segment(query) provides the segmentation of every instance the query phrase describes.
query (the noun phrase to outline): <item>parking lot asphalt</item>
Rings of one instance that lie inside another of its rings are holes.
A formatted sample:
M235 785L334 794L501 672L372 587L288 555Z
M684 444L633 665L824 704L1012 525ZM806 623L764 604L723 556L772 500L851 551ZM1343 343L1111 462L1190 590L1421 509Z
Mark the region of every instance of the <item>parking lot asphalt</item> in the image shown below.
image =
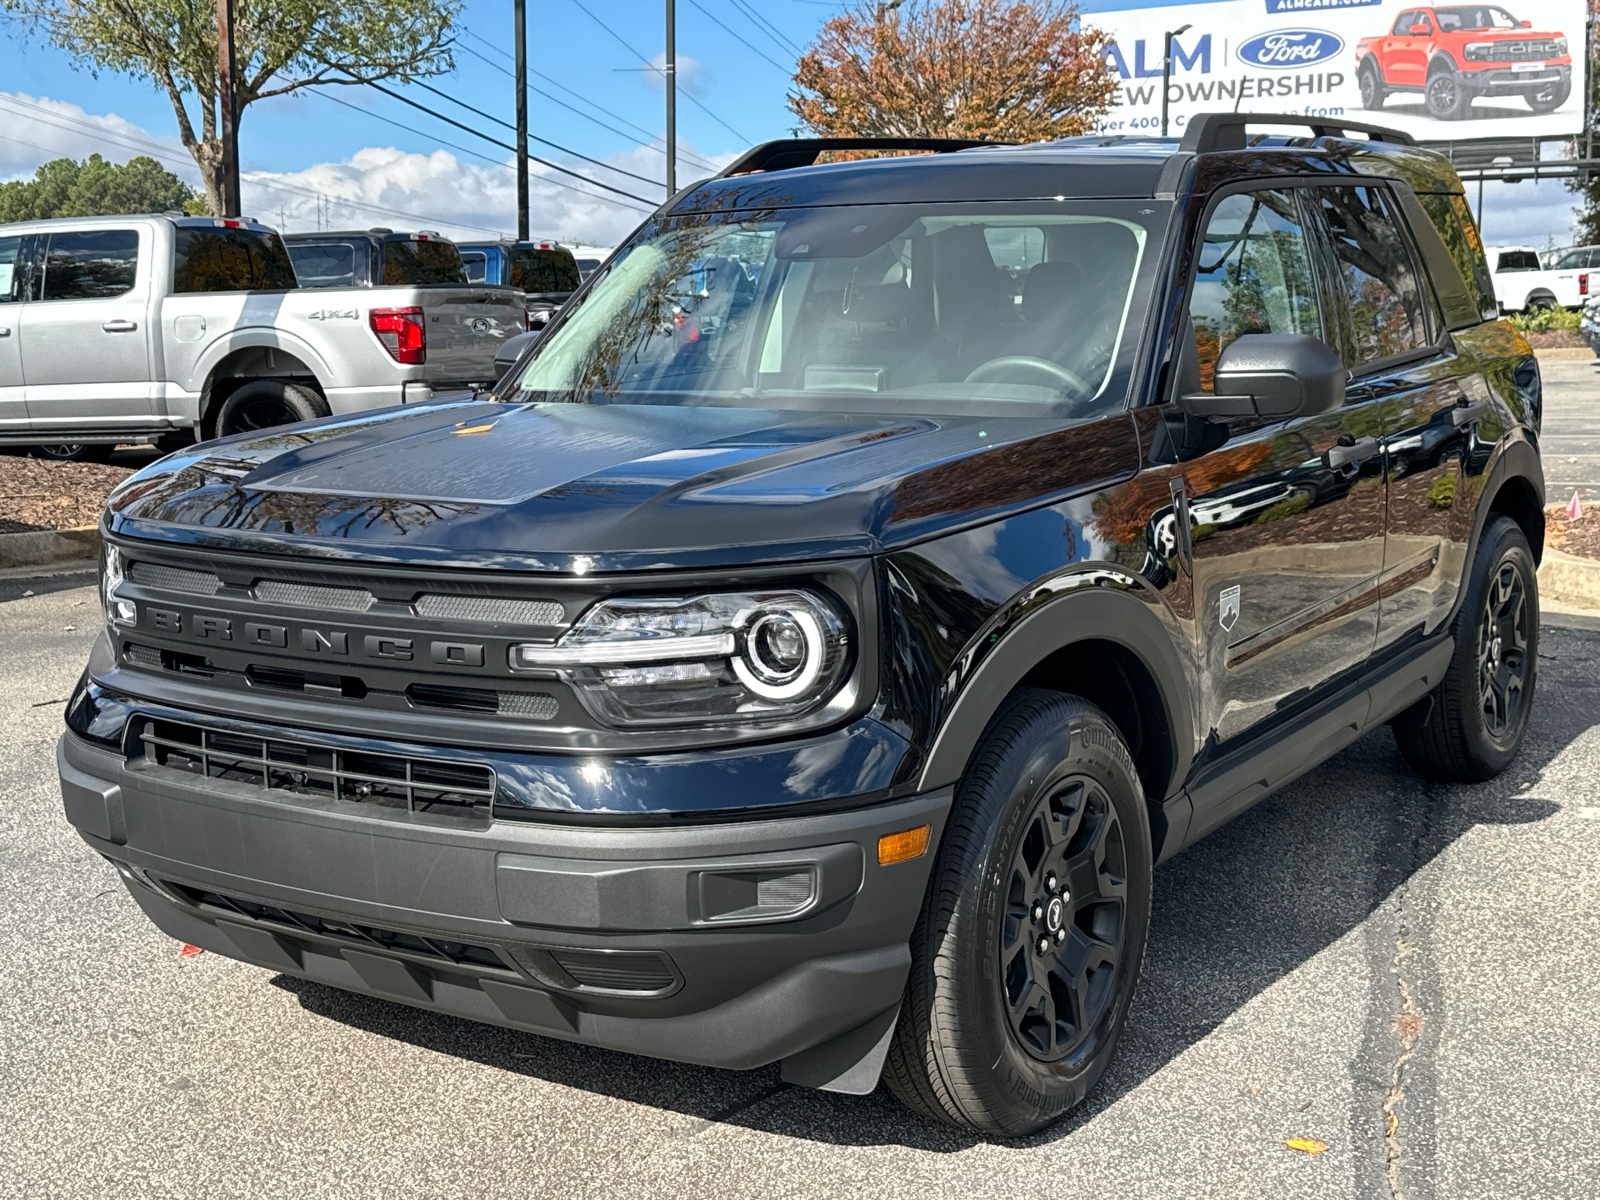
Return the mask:
M110 866L89 851L62 818L53 758L63 705L99 622L93 588L77 586L0 602L0 881L6 912L0 924L0 1197L402 1197L829 1196L1423 1198L1513 1199L1591 1197L1600 1178L1600 994L1600 631L1546 628L1532 733L1507 775L1483 786L1430 786L1411 774L1381 730L1156 871L1156 920L1126 1043L1090 1103L1041 1135L1015 1143L984 1142L920 1121L886 1095L839 1097L781 1085L775 1068L740 1074L668 1064L479 1025L335 991L208 954L187 959L139 913ZM1299 1136L1327 1143L1312 1157L1283 1144Z
M1548 501L1565 505L1576 490L1586 505L1600 505L1600 359L1569 360L1549 359L1539 361L1545 401L1541 437Z

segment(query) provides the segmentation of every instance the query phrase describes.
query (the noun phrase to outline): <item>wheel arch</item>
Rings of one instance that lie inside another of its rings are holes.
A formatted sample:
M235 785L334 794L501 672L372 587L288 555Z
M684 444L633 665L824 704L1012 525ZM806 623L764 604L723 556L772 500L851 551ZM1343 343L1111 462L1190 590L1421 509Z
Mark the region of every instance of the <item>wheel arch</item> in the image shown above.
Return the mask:
M1496 515L1507 515L1521 527L1530 544L1536 565L1542 560L1545 525L1544 509L1545 489L1542 468L1537 450L1524 434L1518 433L1500 447L1487 471L1487 477L1474 518L1462 571L1463 587L1458 604L1465 600L1465 580L1470 578L1483 530L1490 518Z
M954 784L962 777L992 717L1011 693L1020 686L1044 687L1080 695L1106 711L1132 749L1151 808L1154 841L1158 851L1172 843L1162 805L1181 793L1195 750L1191 671L1185 668L1179 636L1156 614L1166 612L1144 586L1084 586L1080 585L1050 600L1010 625L969 673L938 727L917 787L921 790ZM979 645L995 637L992 625L980 632Z
M234 387L256 378L278 378L306 384L325 397L327 368L313 348L295 339L266 335L246 336L217 343L202 363L199 409L199 426L208 431L218 407Z

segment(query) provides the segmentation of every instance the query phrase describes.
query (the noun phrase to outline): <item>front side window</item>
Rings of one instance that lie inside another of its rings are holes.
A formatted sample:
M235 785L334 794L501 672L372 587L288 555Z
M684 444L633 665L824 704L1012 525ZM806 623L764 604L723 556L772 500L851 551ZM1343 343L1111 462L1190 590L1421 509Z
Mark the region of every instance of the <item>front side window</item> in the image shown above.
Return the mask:
M1419 13L1414 10L1408 10L1400 14L1397 18L1391 31L1392 35L1399 36L1408 36L1411 26L1418 21Z
M1345 308L1347 366L1356 367L1426 347L1432 340L1429 302L1390 199L1381 188L1349 186L1312 189L1329 235L1337 272L1336 288Z
M281 238L274 232L258 232L241 228L184 227L176 231L174 269L174 293L195 293L293 289L298 286L295 269Z
M10 237L0 237L0 303L16 302L22 299L22 284L23 264L20 258L22 239L19 235Z
M438 241L413 241L395 240L384 242L384 285L399 285L466 284L468 280L461 254L453 243Z
M122 295L132 290L136 280L139 234L135 229L117 231L54 233L49 235L45 259L43 300L59 300L104 298Z
M359 246L348 242L294 242L287 247L299 284L304 287L356 286L365 284L367 243L363 241Z
M1299 205L1292 189L1239 193L1222 199L1209 217L1200 254L1190 312L1194 328L1202 389L1213 390L1216 361L1228 344L1241 335L1256 333L1290 333L1325 338L1311 256Z
M1148 201L853 206L677 217L654 223L615 257L581 302L543 342L520 380L524 399L775 407L858 412L1052 412L1085 417L1121 404L1126 380L1118 365L1137 338L1152 265L1146 245L1163 227L1172 207Z

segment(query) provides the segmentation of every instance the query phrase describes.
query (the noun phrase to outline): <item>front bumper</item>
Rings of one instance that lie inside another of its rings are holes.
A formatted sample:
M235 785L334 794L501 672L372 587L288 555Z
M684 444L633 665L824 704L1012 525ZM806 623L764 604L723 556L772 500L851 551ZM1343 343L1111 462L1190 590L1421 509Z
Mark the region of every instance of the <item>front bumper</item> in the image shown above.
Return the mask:
M1462 83L1481 94L1512 94L1541 89L1555 83L1570 83L1572 69L1570 65L1547 66L1537 70L1516 71L1510 67L1489 67L1475 70L1470 68L1461 73Z
M951 800L950 789L825 815L644 828L507 821L449 822L415 812L371 812L361 804L194 776L105 748L69 732L58 743L58 762L67 817L91 846L116 864L131 894L155 923L174 938L285 973L458 1016L649 1056L741 1070L785 1059L785 1077L822 1086L850 1069L893 1017L909 967L908 942ZM880 835L931 824L930 851L918 859L882 868L875 858Z

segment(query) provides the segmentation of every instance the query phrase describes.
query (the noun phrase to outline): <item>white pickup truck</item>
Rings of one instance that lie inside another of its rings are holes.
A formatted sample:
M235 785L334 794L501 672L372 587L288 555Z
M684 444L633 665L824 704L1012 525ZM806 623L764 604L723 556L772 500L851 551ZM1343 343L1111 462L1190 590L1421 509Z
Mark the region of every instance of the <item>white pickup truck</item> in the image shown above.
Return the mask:
M448 283L404 287L300 288L281 238L255 221L157 215L46 220L0 226L0 444L44 446L62 457L95 456L117 443L153 441L178 434L210 437L322 416L417 401L494 382L494 353L503 340L525 329L523 294L510 287Z
M1579 308L1600 291L1600 247L1574 247L1545 254L1526 248L1503 248L1494 252L1493 280L1497 299L1503 312L1518 312L1533 308Z

